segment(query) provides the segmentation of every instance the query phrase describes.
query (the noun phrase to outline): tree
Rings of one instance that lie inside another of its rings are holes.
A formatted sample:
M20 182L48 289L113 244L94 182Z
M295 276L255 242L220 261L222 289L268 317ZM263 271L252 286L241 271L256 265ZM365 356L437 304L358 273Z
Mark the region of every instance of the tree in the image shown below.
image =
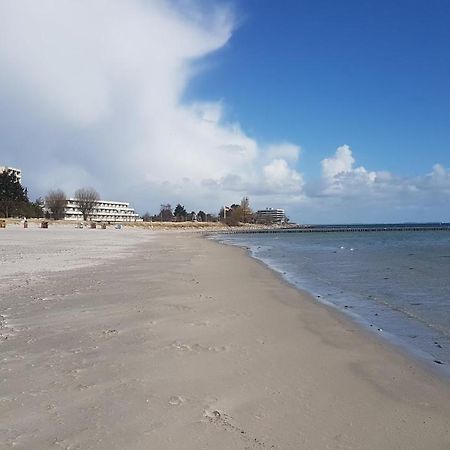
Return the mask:
M195 211L191 211L191 212L187 214L186 219L187 221L191 221L194 222L198 220L197 217L197 213L196 215Z
M78 206L83 215L84 221L87 221L100 197L98 193L95 189L91 188L79 188L75 193L75 199L77 200Z
M66 198L66 194L60 189L56 189L58 190L53 190L49 191L45 199L45 206L50 210L52 218L56 220L64 219L65 212Z
M253 212L250 207L249 200L250 199L246 196L242 198L240 206L242 218L242 222L247 223L252 221L253 217Z
M15 172L9 169L0 173L0 211L3 217L9 217L21 214L23 210L29 203L27 193L27 189L22 186L19 181Z
M241 207L237 205L232 205L231 209L228 213L226 219L227 226L228 225L232 226L236 226L241 222L243 222L243 213Z
M198 221L205 222L206 220L206 215L204 211L200 210L197 214L197 219Z
M182 221L186 220L187 212L185 208L181 204L177 204L177 205L174 211L174 214L177 219L177 221Z
M160 207L160 220L163 221L172 221L173 217L172 208L170 204L161 204Z
M27 206L26 206L24 210L24 214L26 218L40 218L44 217L44 202L41 198L37 198L34 202L29 202Z
M242 214L242 210L240 205L234 204L229 207L224 207L220 209L219 215L220 221L224 222L230 226L235 226L239 224L242 220L243 215Z
M152 217L149 212L146 212L142 217L143 221L146 222L150 222L152 221Z

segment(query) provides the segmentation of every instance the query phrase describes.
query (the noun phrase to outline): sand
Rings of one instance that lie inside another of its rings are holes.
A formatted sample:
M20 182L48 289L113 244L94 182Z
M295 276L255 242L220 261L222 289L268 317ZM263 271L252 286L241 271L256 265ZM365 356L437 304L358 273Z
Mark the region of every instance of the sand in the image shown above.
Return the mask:
M0 265L2 329L0 379L0 448L39 449L446 449L450 448L450 384L386 343L361 329L353 322L283 282L277 275L247 256L243 249L224 246L192 234L168 232L56 229L45 230L0 229ZM36 261L37 255L40 268L30 270L30 260Z

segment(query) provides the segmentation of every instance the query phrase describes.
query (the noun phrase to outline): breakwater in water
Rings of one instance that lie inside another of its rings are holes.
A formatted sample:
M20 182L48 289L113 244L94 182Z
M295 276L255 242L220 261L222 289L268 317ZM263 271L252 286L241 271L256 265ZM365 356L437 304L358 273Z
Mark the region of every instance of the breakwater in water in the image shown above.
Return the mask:
M302 226L280 227L257 228L251 227L234 228L229 230L220 231L221 234L252 233L319 233L342 232L400 232L440 231L450 231L450 224L418 224L410 225L396 224L390 225L382 224L380 225L320 225Z

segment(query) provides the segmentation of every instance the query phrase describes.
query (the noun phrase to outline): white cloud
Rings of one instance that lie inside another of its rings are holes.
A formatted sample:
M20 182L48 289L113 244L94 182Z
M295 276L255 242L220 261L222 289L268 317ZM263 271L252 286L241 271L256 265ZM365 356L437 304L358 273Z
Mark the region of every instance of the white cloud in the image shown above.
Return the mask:
M328 179L332 179L339 175L351 172L353 169L353 165L355 161L352 155L352 151L348 145L343 145L337 148L336 153L334 157L324 159L322 162L322 172L324 177Z
M341 145L336 151L334 155L322 160L322 176L320 182L310 182L305 185L305 195L297 200L297 209L307 215L304 221L325 223L378 222L433 221L450 221L449 201L450 197L450 170L440 164L436 164L431 172L422 176L408 177L401 177L385 171L371 171L362 166L357 166L352 150L348 145Z
M422 196L431 191L436 195L446 194L450 189L450 170L439 164L434 165L431 172L423 176L409 177L399 177L385 171L370 171L362 166L354 167L355 161L351 148L347 145L339 146L334 156L322 160L322 187L321 194L341 197L348 196L364 196L365 200L374 197L389 197L413 194L417 197ZM398 197L404 200L406 197Z
M322 160L322 176L328 181L333 183L341 179L349 179L353 177L358 179L363 182L369 183L373 183L378 175L374 172L369 172L362 166L354 168L355 159L353 158L352 151L348 145L343 145L338 147L334 156L333 157Z
M278 144L274 144L267 147L266 153L269 158L281 158L287 161L293 162L297 162L299 160L301 149L299 146L289 143L285 142Z
M335 155L329 158L325 158L321 163L322 167L322 195L328 195L353 196L361 194L360 190L365 190L377 181L378 173L366 170L363 166L354 167L355 160L353 156L351 148L347 145L343 145L337 148ZM379 180L389 178L389 173L381 173Z
M431 173L426 176L425 180L428 185L434 188L438 188L443 192L450 193L450 169L446 169L445 167L440 164L435 164Z
M234 201L236 196L255 192L264 185L264 196L285 189L301 189L301 176L288 166L297 160L299 148L288 143L267 151L245 134L238 124L226 123L223 118L223 105L219 102L183 104L181 100L186 85L195 72L193 63L226 45L232 33L233 19L227 7L210 5L202 9L197 2L94 0L40 0L6 0L0 4L0 94L8 92L9 104L0 106L0 117L9 116L24 128L28 146L17 144L17 135L6 136L13 144L3 156L23 168L25 182L40 194L58 184L70 193L82 184L95 185L103 196L133 201L140 209L156 207L163 201L186 201L196 208L216 208L225 201Z
M275 159L267 165L263 167L264 178L267 185L277 191L283 192L286 194L297 193L297 194L301 192L304 184L302 177L297 171L290 169L285 159Z

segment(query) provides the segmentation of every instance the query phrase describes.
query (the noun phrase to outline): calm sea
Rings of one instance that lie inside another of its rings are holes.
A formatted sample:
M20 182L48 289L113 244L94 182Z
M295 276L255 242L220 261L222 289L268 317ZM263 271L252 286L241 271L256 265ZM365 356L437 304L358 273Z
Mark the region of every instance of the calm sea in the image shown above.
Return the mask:
M345 312L375 332L442 366L450 367L450 231L389 231L385 232L368 232L292 233L222 235L217 238L226 243L248 247L252 255L283 275L290 282L300 288L308 291L320 301L328 303Z

